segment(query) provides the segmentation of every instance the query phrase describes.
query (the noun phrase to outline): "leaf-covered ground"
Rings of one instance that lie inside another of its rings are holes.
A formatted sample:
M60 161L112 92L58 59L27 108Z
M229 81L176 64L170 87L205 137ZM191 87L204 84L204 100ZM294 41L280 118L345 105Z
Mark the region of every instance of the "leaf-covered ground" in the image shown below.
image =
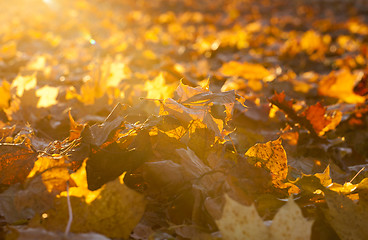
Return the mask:
M368 1L321 0L317 1L255 0L123 0L16 0L0 2L0 164L0 238L13 239L311 239L368 239L368 105Z

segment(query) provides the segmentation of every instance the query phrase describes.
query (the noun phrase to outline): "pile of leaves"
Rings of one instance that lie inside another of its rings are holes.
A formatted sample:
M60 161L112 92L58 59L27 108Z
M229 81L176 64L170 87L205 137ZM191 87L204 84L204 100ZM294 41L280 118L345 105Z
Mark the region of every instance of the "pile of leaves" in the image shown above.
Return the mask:
M174 0L141 1L33 0L1 1L0 55L0 238L10 239L176 239L368 239L368 174L366 170L368 155L368 5L367 1L277 1L227 0L210 1Z

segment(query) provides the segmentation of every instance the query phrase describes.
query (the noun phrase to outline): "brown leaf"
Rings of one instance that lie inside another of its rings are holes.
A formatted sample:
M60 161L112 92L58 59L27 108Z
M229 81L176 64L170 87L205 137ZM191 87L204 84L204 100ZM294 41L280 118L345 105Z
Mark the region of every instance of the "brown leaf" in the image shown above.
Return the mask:
M0 215L4 217L6 222L12 224L10 223L14 223L18 221L26 220L33 217L34 213L35 212L31 209L18 208L14 200L21 189L21 187L19 184L15 184L11 186L7 189L7 190L0 194Z
M365 73L359 82L355 85L353 90L355 94L362 96L368 95L368 73Z
M113 142L115 137L118 137L114 134L118 131L118 129L124 126L124 117L125 119L124 111L126 108L125 106L119 103L118 103L107 117L102 124L98 125L96 124L90 127L89 129L87 128L83 131L90 131L91 138L88 138L84 140L93 145L100 146L106 142L109 138L110 136L110 142Z
M324 191L328 208L325 212L327 218L331 225L342 240L363 239L368 239L368 211L364 207L357 204L345 196L339 193L326 189Z
M29 173L32 169L33 165L37 158L38 153L34 151L31 147L24 143L20 144L8 144L2 143L0 146L0 184L12 184L24 181Z
M87 172L87 179L90 190L95 190L99 188L104 184L115 179L123 173L127 171L133 171L151 157L150 155L152 148L148 131L144 130L137 133L137 135L128 136L132 142L126 149L120 147L118 143L114 142L102 148L97 148L92 150L88 159L86 168Z
M12 234L16 235L16 239L19 240L39 239L46 240L64 240L66 235L62 232L53 232L40 228L17 228L11 230L16 231L11 234L8 234L9 239L13 239L13 235ZM67 237L68 240L106 240L110 239L102 235L95 233L83 233L79 234L69 233Z

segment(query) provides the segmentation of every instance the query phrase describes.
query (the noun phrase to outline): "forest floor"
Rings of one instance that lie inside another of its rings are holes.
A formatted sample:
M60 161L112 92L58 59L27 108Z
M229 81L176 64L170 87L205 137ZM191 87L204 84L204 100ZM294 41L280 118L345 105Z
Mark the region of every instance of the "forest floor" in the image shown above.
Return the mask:
M207 0L200 1L190 0L108 0L16 0L0 2L0 136L0 238L13 239L309 239L368 239L368 105L368 1Z

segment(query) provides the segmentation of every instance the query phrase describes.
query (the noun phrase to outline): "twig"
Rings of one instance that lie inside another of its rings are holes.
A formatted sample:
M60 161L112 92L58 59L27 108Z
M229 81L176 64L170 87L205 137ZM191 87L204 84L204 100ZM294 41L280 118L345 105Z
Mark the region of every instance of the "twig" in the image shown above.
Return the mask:
M363 168L355 174L355 176L348 182L352 183L355 178L365 169L365 167L361 167Z
M230 136L229 134L228 136L231 142L234 149L234 151L237 155L238 154L237 150L233 141L231 137Z
M67 237L70 231L71 226L73 219L72 207L71 205L69 191L69 182L68 180L66 184L67 198L68 211L69 217L68 222L64 233L65 237Z

